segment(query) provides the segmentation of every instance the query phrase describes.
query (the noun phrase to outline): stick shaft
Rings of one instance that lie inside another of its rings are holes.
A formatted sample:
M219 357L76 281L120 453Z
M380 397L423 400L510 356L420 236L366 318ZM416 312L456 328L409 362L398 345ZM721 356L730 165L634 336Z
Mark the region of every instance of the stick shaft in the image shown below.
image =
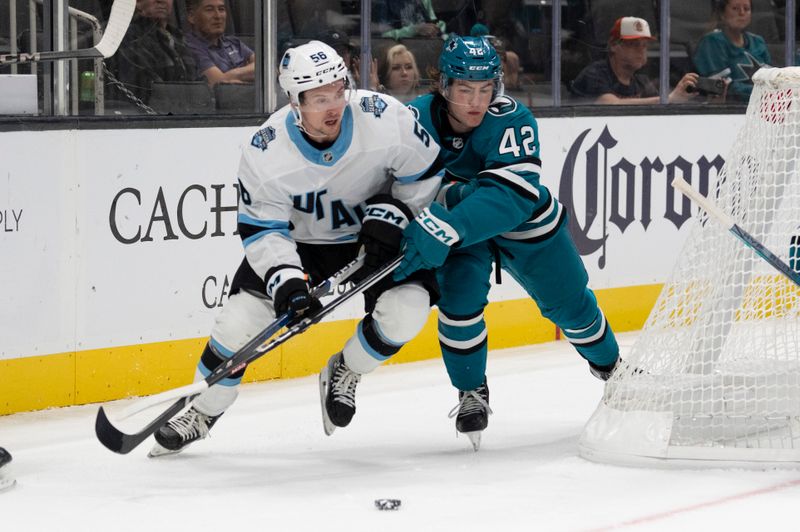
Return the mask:
M725 227L732 234L755 252L760 257L798 286L800 286L800 275L754 237L736 224L733 218L720 209L717 205L694 189L690 184L680 177L675 177L671 185L688 197L702 208L714 219Z

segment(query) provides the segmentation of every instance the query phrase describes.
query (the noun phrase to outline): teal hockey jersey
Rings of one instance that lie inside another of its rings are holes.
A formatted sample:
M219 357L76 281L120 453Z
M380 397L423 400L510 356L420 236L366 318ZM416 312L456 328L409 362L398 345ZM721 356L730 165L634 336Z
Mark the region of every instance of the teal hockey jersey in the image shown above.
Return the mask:
M498 96L492 103L481 124L467 134L456 133L451 127L447 118L446 102L440 94L428 94L415 99L408 104L422 126L441 147L440 156L447 172L446 180L468 182L477 179L478 189L450 210L466 230L459 245L466 246L498 236L518 240L537 240L548 235L560 222L564 215L563 208L539 182L541 167L538 127L535 119L528 109L507 96Z
M721 30L715 30L702 38L698 45L694 58L694 62L698 72L702 76L710 77L729 78L731 83L728 89L728 95L733 99L741 101L747 101L752 91L752 76L760 67L771 64L771 58L765 41L761 36L746 32L744 36L745 44L743 48L734 45Z

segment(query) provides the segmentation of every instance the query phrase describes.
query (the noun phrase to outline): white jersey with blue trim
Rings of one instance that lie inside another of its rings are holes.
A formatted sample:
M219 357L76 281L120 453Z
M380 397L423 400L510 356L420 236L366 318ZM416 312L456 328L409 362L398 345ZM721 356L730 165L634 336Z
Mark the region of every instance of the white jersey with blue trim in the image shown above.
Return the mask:
M275 112L244 145L238 175L240 190L238 225L248 261L262 280L271 269L283 266L302 267L294 243L329 244L356 242L367 199L379 193L389 193L406 204L415 215L432 201L438 189L442 175L436 162L439 148L406 107L393 97L369 91L353 91L342 117L341 133L335 142L325 149L318 149L303 136L288 105Z

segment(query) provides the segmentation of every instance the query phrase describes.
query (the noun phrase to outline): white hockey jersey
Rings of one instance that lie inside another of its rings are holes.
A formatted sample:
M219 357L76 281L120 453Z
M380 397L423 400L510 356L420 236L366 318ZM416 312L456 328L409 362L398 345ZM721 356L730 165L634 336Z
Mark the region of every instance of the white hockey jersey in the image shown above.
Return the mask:
M340 135L330 148L319 150L302 136L289 105L275 112L243 147L238 176L240 188L238 227L245 249L247 260L258 275L267 282L267 292L271 297L273 285L265 276L271 269L288 266L299 273L301 266L295 243L328 244L356 242L367 199L379 193L388 193L408 206L415 215L432 201L438 189L442 174L436 162L439 148L406 107L393 97L369 91L353 91L343 114Z

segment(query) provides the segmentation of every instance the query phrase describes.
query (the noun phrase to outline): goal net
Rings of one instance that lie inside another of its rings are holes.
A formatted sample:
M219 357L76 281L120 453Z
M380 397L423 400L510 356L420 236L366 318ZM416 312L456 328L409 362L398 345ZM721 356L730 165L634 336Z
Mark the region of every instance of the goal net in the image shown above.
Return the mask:
M606 385L602 401L586 425L579 444L582 457L613 463L714 466L729 465L800 465L800 289L703 212L699 212L693 228L639 338L621 366ZM797 162L800 152L800 68L762 69L754 77L754 88L742 127L718 179L705 194L746 231L796 271L800 271L800 179ZM678 201L690 201L675 191Z

